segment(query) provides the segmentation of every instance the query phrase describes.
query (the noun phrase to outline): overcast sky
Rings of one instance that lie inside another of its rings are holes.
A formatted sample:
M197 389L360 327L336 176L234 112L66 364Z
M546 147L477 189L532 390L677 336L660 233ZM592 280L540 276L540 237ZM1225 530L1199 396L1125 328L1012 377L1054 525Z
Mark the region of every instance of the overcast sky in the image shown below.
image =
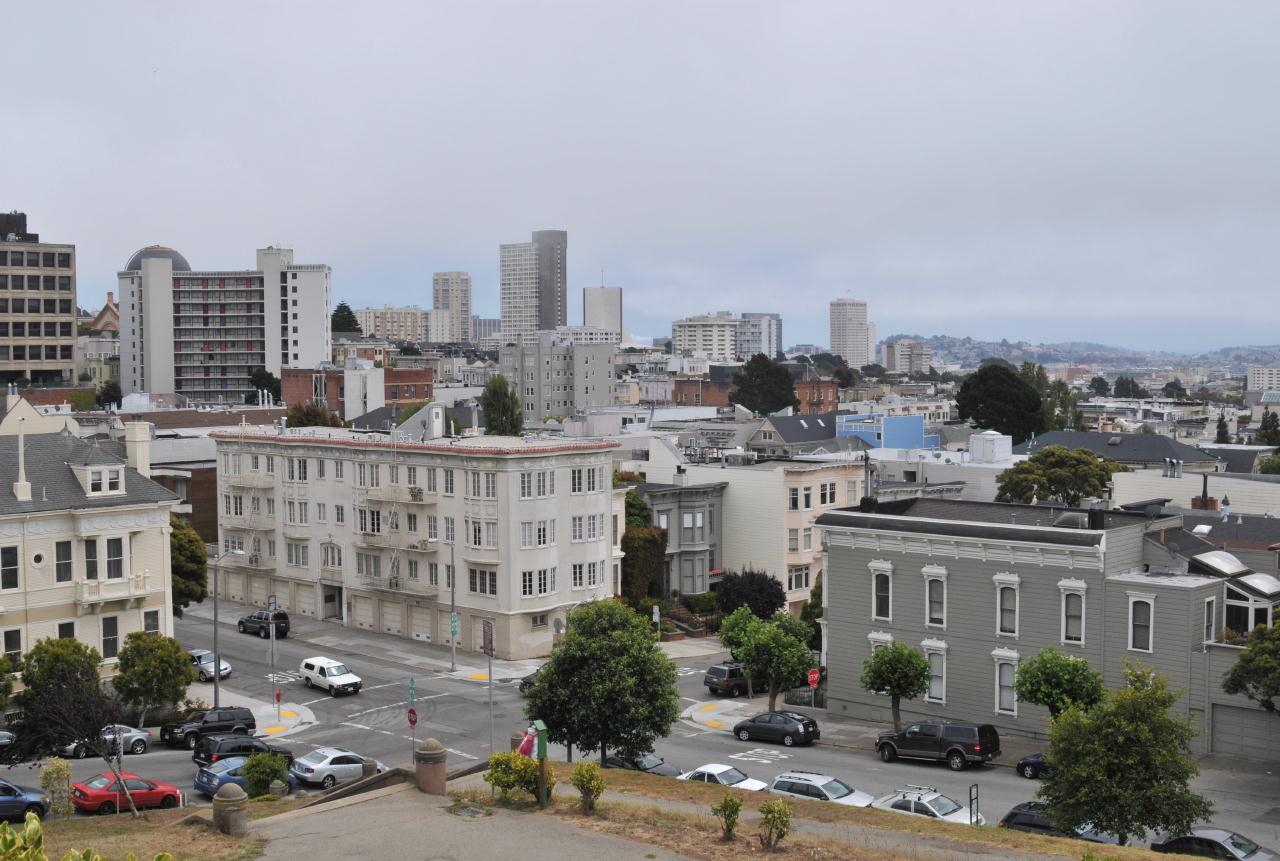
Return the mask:
M155 242L180 249L196 269L253 268L255 247L291 244L299 262L331 264L336 296L358 307L386 302L430 307L430 272L462 268L473 273L477 314L498 316L497 248L543 227L569 230L570 323L580 322L582 286L623 286L627 327L639 336L668 335L671 318L715 309L782 312L786 342L828 342L827 302L838 295L867 300L881 336L901 332L1033 340L1089 340L1125 346L1187 350L1279 341L1280 142L1280 3L1020 2L554 3L59 3L6 3L0 210L22 209L41 238L77 244L81 305L96 306L133 250Z

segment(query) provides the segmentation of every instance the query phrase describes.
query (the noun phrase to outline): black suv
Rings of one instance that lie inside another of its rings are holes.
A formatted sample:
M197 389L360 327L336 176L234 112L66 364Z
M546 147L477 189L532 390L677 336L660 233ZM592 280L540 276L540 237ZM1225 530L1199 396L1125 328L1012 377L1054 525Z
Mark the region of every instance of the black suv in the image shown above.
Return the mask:
M997 730L992 725L944 721L927 721L912 724L900 732L889 731L880 733L877 740L877 749L882 760L887 763L899 757L945 760L953 771L961 771L969 765L989 762L1000 754L1000 743Z
M252 756L253 754L266 752L281 756L291 763L293 758L291 751L286 748L271 746L264 739L236 734L205 735L199 742L193 752L192 760L198 767L203 768L220 759L235 756Z
M281 610L271 611L262 610L247 614L240 618L237 625L239 633L255 633L263 639L270 637L271 618L274 617L276 639L283 639L287 637L289 630L289 617L287 612Z
M1104 843L1118 845L1119 841L1116 836L1099 832L1089 827L1083 828L1075 834L1067 834L1056 830L1046 813L1046 803L1038 801L1030 801L1015 805L998 823L999 827L1031 833L1063 837L1071 837L1097 843Z
M734 662L726 662L710 667L704 675L704 685L713 692L719 694L727 694L733 698L750 692L750 682L741 665Z
M181 721L164 724L161 728L161 740L172 747L184 746L193 751L202 737L209 735L231 733L248 736L256 732L256 721L251 711L244 707L221 707L192 712Z

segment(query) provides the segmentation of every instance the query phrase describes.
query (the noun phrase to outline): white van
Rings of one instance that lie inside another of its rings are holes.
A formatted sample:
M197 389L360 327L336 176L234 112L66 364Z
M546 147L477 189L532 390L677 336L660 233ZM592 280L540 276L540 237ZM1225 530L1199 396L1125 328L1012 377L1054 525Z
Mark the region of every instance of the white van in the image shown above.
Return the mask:
M362 680L341 663L325 657L313 657L303 661L300 666L300 672L307 687L315 686L327 690L332 697L340 693L358 693L362 685Z

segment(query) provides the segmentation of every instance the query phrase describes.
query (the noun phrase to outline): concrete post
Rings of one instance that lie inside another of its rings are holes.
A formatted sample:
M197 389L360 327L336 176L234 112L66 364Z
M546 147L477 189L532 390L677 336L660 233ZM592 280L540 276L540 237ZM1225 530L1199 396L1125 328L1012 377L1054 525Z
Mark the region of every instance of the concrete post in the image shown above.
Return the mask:
M445 795L447 779L447 753L440 742L433 738L428 738L417 747L414 755L417 787L422 792L434 795Z
M523 730L516 730L518 731L513 731L510 737L510 750L514 751L518 750L525 734Z
M377 774L377 764L375 760L371 758L365 758L362 763L362 779L371 777Z
M288 792L288 785L277 779L272 781L269 787L269 791L271 795L278 799L283 799Z
M233 783L224 783L213 798L213 820L215 828L222 833L235 837L243 837L247 835L247 818L248 796L241 787Z

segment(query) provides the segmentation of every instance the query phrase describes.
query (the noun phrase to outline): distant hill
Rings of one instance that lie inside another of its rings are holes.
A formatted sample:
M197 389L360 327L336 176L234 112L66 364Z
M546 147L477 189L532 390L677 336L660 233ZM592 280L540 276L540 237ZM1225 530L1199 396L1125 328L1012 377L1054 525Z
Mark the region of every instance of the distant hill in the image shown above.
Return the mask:
M940 363L955 363L965 367L976 367L984 358L995 357L1017 364L1023 361L1042 363L1094 364L1123 367L1164 366L1176 364L1230 365L1241 369L1248 364L1280 365L1280 345L1226 347L1212 353L1188 354L1159 351L1142 351L1085 341L1036 344L1024 341L988 341L945 335L894 334L886 337L886 341L909 339L927 341Z

